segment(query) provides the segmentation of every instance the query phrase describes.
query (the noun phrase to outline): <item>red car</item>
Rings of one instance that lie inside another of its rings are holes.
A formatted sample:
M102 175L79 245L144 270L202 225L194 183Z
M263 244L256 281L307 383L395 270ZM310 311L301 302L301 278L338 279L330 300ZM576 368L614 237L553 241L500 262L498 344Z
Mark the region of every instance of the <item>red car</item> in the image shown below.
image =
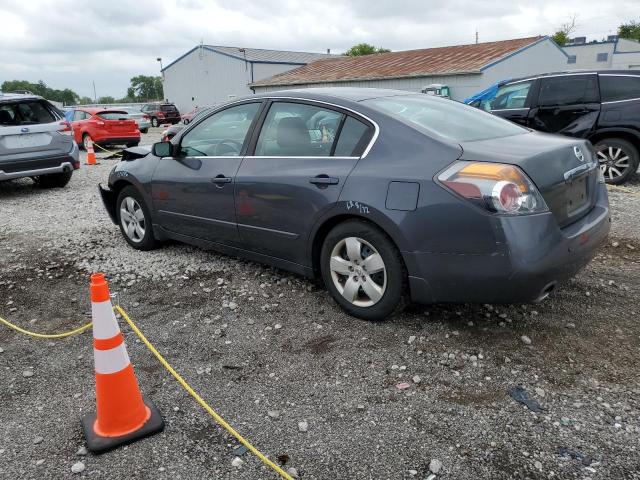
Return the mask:
M102 145L120 145L124 144L128 147L137 146L140 141L140 132L134 119L130 118L129 114L125 111L113 109L93 108L81 108L74 110L72 123L74 138L78 145L86 149L89 141Z

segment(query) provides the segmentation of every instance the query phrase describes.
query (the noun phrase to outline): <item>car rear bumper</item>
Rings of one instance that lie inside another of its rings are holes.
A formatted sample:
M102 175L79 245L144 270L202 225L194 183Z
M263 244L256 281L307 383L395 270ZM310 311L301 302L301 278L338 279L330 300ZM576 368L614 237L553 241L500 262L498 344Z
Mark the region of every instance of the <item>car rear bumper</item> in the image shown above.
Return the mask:
M94 140L94 143L101 145L119 145L131 143L135 143L140 141L140 135L118 136L103 136Z
M456 303L517 303L541 300L559 284L572 277L594 257L598 248L605 241L610 229L610 215L607 193L604 184L599 184L598 198L595 206L585 217L567 227L560 229L551 213L516 217L496 217L496 229L499 243L497 250L491 254L476 254L409 252L402 253L408 266L412 300L422 303L449 302Z
M74 141L71 151L64 155L60 155L46 156L38 158L18 158L14 160L3 159L0 163L0 181L59 173L70 171L80 168L79 153L77 145Z

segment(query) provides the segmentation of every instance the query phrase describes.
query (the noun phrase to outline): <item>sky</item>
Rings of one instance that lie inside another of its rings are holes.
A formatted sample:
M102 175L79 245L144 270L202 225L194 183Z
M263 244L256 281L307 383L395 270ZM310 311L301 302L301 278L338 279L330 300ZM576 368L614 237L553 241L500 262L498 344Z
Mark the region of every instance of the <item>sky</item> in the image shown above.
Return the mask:
M302 51L342 53L353 45L364 42L394 50L403 50L470 43L474 43L476 28L481 42L550 34L577 13L576 29L571 35L599 39L616 33L618 25L633 19L640 20L640 0L346 0L314 2L309 0L274 0L260 1L238 0L129 0L92 1L76 0L0 0L0 80L42 80L53 88L70 88L82 96L93 97L93 81L98 96L124 97L131 77L139 74L159 75L159 56L165 66L201 42L205 44Z

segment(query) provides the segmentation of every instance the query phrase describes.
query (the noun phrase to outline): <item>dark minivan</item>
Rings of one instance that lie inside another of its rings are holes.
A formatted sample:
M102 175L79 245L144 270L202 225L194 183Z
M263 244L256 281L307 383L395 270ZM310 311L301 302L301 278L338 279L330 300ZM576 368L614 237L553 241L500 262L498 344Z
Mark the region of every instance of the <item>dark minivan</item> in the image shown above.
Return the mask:
M168 123L175 124L181 122L181 115L176 106L172 103L150 103L143 106L140 110L150 119L152 127L157 127L162 124Z
M606 71L570 72L553 73L501 82L493 91L487 90L487 95L478 95L467 103L536 130L587 139L595 146L599 163L607 183L616 184L622 183L634 175L639 166L640 136L640 70L630 71L610 70Z

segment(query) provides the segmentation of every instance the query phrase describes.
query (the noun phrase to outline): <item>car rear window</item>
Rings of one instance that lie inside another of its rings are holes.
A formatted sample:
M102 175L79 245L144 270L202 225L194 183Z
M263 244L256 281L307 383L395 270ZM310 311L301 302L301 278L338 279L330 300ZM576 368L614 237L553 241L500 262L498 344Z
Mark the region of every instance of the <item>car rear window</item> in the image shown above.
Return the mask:
M640 98L640 76L605 75L600 75L600 83L601 97L603 102L627 100Z
M162 105L161 108L162 111L172 111L172 112L177 110L175 106L173 105Z
M480 140L503 137L527 133L528 130L501 118L467 105L451 100L421 94L417 95L402 95L364 100L363 103L412 127L427 134L434 134L443 138L459 142Z
M107 111L103 112L98 112L97 115L102 118L108 120L125 120L129 119L129 115L127 112L123 111Z
M28 101L6 104L0 104L0 125L7 126L38 124L50 123L57 120L49 108L41 101Z

